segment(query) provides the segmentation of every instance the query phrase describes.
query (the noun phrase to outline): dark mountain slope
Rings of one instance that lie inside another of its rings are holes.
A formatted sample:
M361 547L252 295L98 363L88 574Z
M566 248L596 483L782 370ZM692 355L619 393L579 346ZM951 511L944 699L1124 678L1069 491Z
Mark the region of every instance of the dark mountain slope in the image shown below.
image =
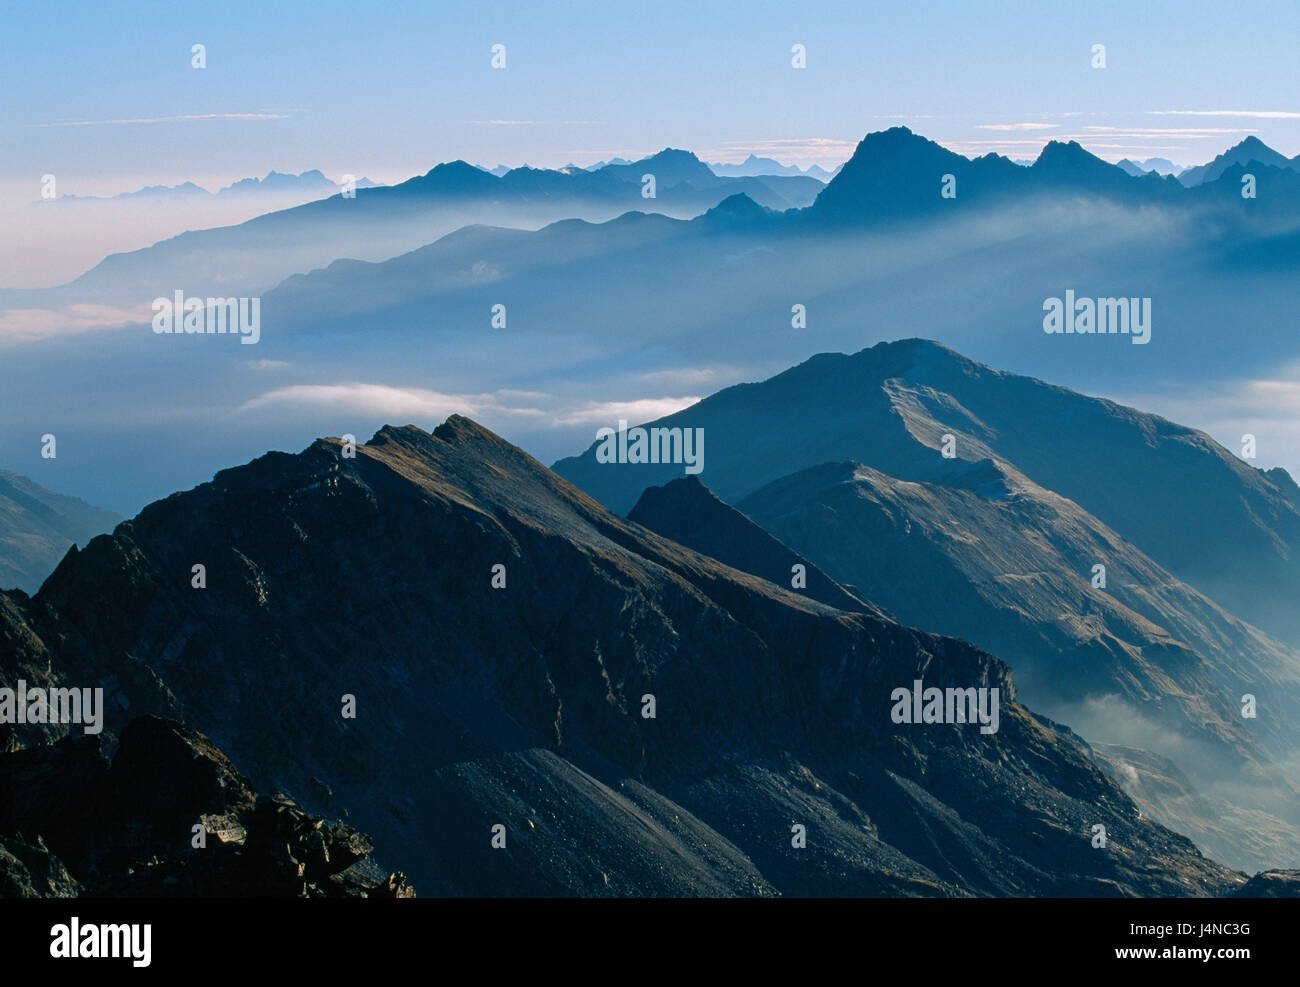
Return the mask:
M114 722L167 703L246 766L256 786L288 791L312 811L342 814L371 834L385 859L409 851L414 885L450 894L498 893L1219 894L1245 879L1201 857L1188 841L1140 818L1135 805L1096 766L1080 739L1017 705L1009 668L964 642L913 631L869 614L847 614L723 565L620 519L518 450L466 419L453 417L435 431L385 428L348 460L337 440L320 440L299 455L273 453L160 503L66 559L32 602L15 604L40 644L12 633L30 652L45 647L59 675L108 683ZM984 735L976 724L894 724L890 693L918 679L931 686L1000 689L1000 728ZM1091 824L1107 826L1108 849L1091 847ZM207 565L207 589L190 587L195 563ZM507 848L491 850L491 826L505 826ZM492 565L506 565L507 588L491 588ZM807 826L807 848L790 845L795 823ZM344 694L358 702L355 720L339 716ZM655 696L657 716L641 717L647 695Z

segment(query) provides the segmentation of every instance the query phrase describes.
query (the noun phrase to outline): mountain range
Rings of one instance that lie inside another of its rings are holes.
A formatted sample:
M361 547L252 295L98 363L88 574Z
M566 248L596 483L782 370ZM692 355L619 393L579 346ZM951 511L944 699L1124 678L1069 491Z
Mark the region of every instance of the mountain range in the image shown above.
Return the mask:
M1150 157L1141 162L1137 162L1127 158L1122 159L1115 164L1133 176L1152 171L1163 176L1172 174L1176 176L1182 169L1166 158L1158 157Z
M469 420L455 416L433 431L385 427L350 457L339 439L320 440L296 456L275 452L158 503L66 559L33 599L3 598L2 676L56 684L95 681L108 685L107 730L132 738L132 718L165 715L203 732L264 790L287 791L306 813L341 816L370 834L381 859L402 859L421 894L1224 895L1242 890L1247 877L1204 858L1189 841L1145 817L1076 735L1021 705L1009 666L965 642L907 628L825 584L845 610L722 563L613 514L521 451ZM999 690L1002 709L992 730L958 722L899 725L890 711L896 691L920 680L941 687ZM778 558L761 537L749 559ZM206 585L194 588L193 565L206 564Z
M305 199L327 197L338 193L340 186L326 177L320 170L314 169L297 174L270 171L262 178L250 177L239 180L212 192L192 182L186 182L173 186L157 185L111 196L81 196L66 194L58 198L60 203L79 204L128 201L164 204L181 204L198 199L269 196L301 196ZM357 189L377 187L368 177L354 182Z
M1253 138L1176 177L1151 162L1107 164L1076 143L1050 142L1032 163L959 155L902 127L868 135L835 176L720 174L686 150L588 168L488 170L456 161L393 187L365 188L113 256L61 288L0 293L0 331L12 336L0 376L11 405L0 456L30 455L30 437L56 425L81 441L59 484L136 516L127 522L7 472L0 483L0 688L103 687L107 702L101 739L56 724L0 722L0 884L14 894L241 893L386 896L433 895L1209 895L1294 893L1300 854L1300 568L1300 489L1287 471L1235 455L1236 418L1205 432L1094 394L1181 394L1205 415L1275 391L1300 348L1285 332L1300 255L1300 168ZM262 338L256 351L215 338L161 341L133 313L179 288L189 295L260 295ZM606 462L592 442L625 419L700 435L698 475L678 463ZM1043 332L1050 303L1078 295L1146 302L1148 335ZM921 718L923 686L1002 697L997 722ZM49 325L103 311L130 330L45 339ZM207 827L212 860L187 850L191 818ZM80 793L71 820L49 810L60 790Z
M84 386L47 355L68 347L89 347L100 370L102 417L78 425L93 432L145 399L167 408L198 399L229 426L203 442L192 442L161 418L158 436L132 432L86 448L82 469L104 473L111 444L142 466L112 485L77 486L78 493L126 512L263 448L297 446L323 429L306 415L252 416L266 401L293 403L317 386L364 387L378 380L402 394L433 394L438 417L462 407L551 461L591 438L581 409L634 398L685 400L732 381L761 379L818 351L850 351L903 335L929 334L988 363L1081 389L1131 395L1152 408L1195 387L1216 397L1202 404L1208 415L1300 356L1300 343L1279 332L1300 258L1300 172L1255 167L1256 199L1243 199L1240 165L1193 189L1154 174L1135 179L1074 145L1052 143L1029 168L989 156L971 161L900 128L867 136L840 174L823 187L807 179L709 179L706 166L683 152L664 152L656 200L640 198L640 170L571 174L517 168L501 180L470 166L445 165L411 182L263 216L243 226L188 234L143 252L111 258L79 284L45 293L7 293L0 326L19 337L96 317L98 299L114 299L140 313L108 312L121 330L52 340L43 349L16 346L0 371L0 385L14 395L13 434L40 434L69 407L65 392ZM211 339L162 344L147 328L148 300L176 290L220 296L275 282L261 297L262 335L256 350ZM1147 296L1155 313L1150 345L1135 347L1129 339L1044 335L1043 304L1071 290L1082 296ZM567 218L535 230L481 226L493 209L509 222L508 188L554 214L574 213L563 192L586 184L621 190L606 222ZM737 182L803 182L822 191L803 209L768 209L734 189ZM386 417L351 403L331 430L371 433ZM663 175L684 179L674 188L703 198L673 219ZM348 258L387 254L403 224L418 249L378 262ZM1274 464L1289 461L1286 436L1260 436L1262 454ZM110 383L144 364L153 368L148 386L126 392ZM1235 438L1232 422L1197 421L1224 442ZM164 462L151 454L160 440L178 450ZM442 221L474 223L437 238ZM0 454L11 459L21 451L0 436ZM956 198L942 197L950 173ZM694 179L717 183L692 193Z
M794 176L805 175L826 183L840 171L841 165L829 171L816 164L802 170L797 165L784 165L771 158L761 157L752 153L741 163L713 163L708 166L716 175L726 177L746 177L787 175Z
M1274 168L1300 171L1300 155L1289 159L1269 147L1262 141L1252 135L1225 151L1207 164L1190 168L1178 173L1178 181L1184 185L1190 187L1216 180L1233 166L1247 167L1253 164Z
M462 161L440 164L423 175L392 186L358 187L352 199L338 194L260 216L236 226L187 232L140 250L110 256L69 284L57 288L0 291L0 305L11 307L69 304L137 304L157 296L165 285L181 284L192 294L257 295L289 276L325 265L341 257L384 260L430 242L474 222L533 227L573 217L602 221L647 204L666 214L693 216L740 192L769 207L784 209L809 204L824 185L809 177L720 178L691 153L668 148L651 157L626 165L610 164L595 172L566 172L526 168L513 169L498 177ZM653 198L643 196L642 176L650 173L656 179Z
M1136 178L1071 144L1050 144L1029 169L992 155L972 161L897 127L868 137L836 178L805 209L775 211L735 194L690 221L634 211L598 225L571 219L534 231L470 227L380 264L341 259L318 271L291 277L266 294L264 312L281 334L352 335L359 326L401 326L418 335L435 334L444 345L482 337L487 311L499 302L524 315L511 341L529 353L533 373L555 357L571 365L574 357L553 345L559 335L598 338L605 366L657 357L689 366L734 358L734 326L745 326L772 361L806 354L803 335L790 332L791 303L802 303L822 345L847 346L861 338L863 324L942 323L957 340L976 339L996 358L1033 349L1046 373L1083 368L1096 373L1137 373L1128 347L1061 345L1041 333L1042 301L1075 284L1158 297L1162 325L1180 329L1162 344L1171 366L1180 367L1226 346L1220 326L1230 320L1257 343L1277 316L1278 283L1300 265L1300 172L1257 168L1258 200L1242 200L1239 166L1192 190L1153 174ZM991 285L987 271L996 262L1012 291ZM956 199L941 197L942 176L955 176ZM541 382L516 375L509 386L530 388Z
M598 462L595 446L553 468L609 506L654 527L669 525L647 500L660 483L704 485L831 578L905 622L969 640L1010 662L1029 701L1096 740L1145 747L1177 761L1203 788L1231 787L1237 800L1275 818L1274 830L1294 838L1296 741L1290 726L1300 709L1300 629L1294 624L1299 492L1284 470L1266 474L1243 463L1204 435L1141 412L985 367L932 342L905 340L846 355L823 354L760 384L738 385L646 427L702 430L706 451L698 480L681 480L682 465ZM1248 721L1240 715L1244 693L1268 697L1269 714ZM1285 841L1271 851L1300 860L1300 844ZM765 577L777 580L787 568L768 565ZM685 543L696 545L690 532L669 526Z

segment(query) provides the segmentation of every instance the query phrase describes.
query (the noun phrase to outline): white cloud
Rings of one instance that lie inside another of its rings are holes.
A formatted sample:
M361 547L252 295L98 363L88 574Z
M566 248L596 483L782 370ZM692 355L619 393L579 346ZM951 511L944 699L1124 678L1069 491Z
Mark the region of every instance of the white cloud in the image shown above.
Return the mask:
M74 304L55 309L10 309L0 311L0 341L15 342L31 342L57 336L111 328L119 328L135 323L149 323L152 309L147 305L137 309L129 309L97 304Z
M279 410L343 409L362 414L428 419L440 419L452 414L480 415L487 411L503 411L514 414L542 414L536 409L503 407L489 395L450 394L427 389L397 387L386 385L362 383L340 383L324 385L292 385L271 390L248 401L239 408L242 413L272 408Z
M1146 111L1150 115L1195 116L1210 116L1241 117L1267 119L1300 119L1300 112L1292 111L1229 110L1166 110L1164 111Z
M356 382L330 384L299 384L270 390L244 403L238 410L247 414L271 409L280 414L298 411L316 414L323 410L411 421L439 421L454 413L498 422L504 420L553 427L589 424L615 424L620 418L642 423L674 412L697 402L699 397L666 397L617 402L575 402L543 393L505 390L476 394L454 394L425 389Z
M1090 132L1118 136L1155 137L1184 137L1195 138L1221 135L1248 134L1257 133L1257 130L1249 128L1132 128L1085 125L1084 130Z
M699 402L700 396L655 398L621 402L590 402L580 408L559 412L553 420L556 425L596 424L613 426L620 420L639 423L655 420L674 413Z
M586 120L558 120L554 121L542 120L520 120L498 119L489 119L487 120L469 120L464 122L469 124L482 125L509 126L575 125L602 125L604 121Z
M847 159L857 146L858 141L830 138L809 137L805 138L780 138L725 141L717 148L698 151L699 156L704 160L740 162L751 153L761 157L775 157L784 163L790 159L822 163L832 162L836 164Z
M1048 123L1021 122L1010 124L993 124L977 125L976 129L996 131L1029 131L1046 130L1058 128L1060 124Z
M27 126L42 128L134 124L151 124L181 122L219 120L270 120L289 119L288 114L278 113L225 113L223 114L196 114L146 118L64 121L31 124Z

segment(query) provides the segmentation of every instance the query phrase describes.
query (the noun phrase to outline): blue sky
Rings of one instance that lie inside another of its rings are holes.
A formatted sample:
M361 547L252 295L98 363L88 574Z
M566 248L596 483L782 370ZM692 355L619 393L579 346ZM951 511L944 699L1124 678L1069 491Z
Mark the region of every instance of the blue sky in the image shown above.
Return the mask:
M1251 132L1290 156L1299 153L1300 4L1274 3L870 3L603 3L397 3L376 5L236 2L178 11L166 3L13 5L7 10L0 83L9 96L0 107L0 182L31 183L33 174L56 173L65 179L62 191L102 192L190 178L203 181L311 167L396 181L447 159L553 166L685 146L709 160L738 160L751 150L804 163L841 161L865 133L901 122L966 154L988 149L1032 158L1045 138L1075 137L1105 157L1157 155L1198 164ZM507 45L507 69L490 68L490 47ZM206 45L207 69L190 68L190 47ZM789 67L794 43L807 46L807 69ZM1091 47L1106 44L1107 68L1091 68Z

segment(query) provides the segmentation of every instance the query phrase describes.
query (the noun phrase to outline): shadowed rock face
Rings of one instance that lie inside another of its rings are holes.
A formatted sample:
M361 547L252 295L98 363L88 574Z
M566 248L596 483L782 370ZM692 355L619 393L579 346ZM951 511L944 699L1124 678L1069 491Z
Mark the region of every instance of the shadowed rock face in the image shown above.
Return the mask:
M412 427L383 429L347 459L338 440L320 440L298 455L272 453L159 503L66 560L33 601L9 605L23 625L6 633L25 650L4 656L6 669L43 654L63 680L102 683L109 689L110 729L141 713L163 710L202 730L246 769L259 789L287 791L310 811L342 816L374 836L378 856L402 860L417 887L441 894L895 894L1174 895L1227 893L1245 878L1202 857L1190 842L1146 820L1073 734L1019 706L1008 666L964 642L908 629L872 613L846 613L727 566L617 517L516 448L464 418L453 417L431 435ZM1000 728L984 735L975 723L894 724L890 693L919 679L928 686L1000 689ZM1107 826L1109 849L1090 846L1093 823ZM193 565L206 565L206 589L191 588ZM792 847L793 825L806 826L807 848ZM356 718L339 715L344 695L356 698ZM506 587L491 586L497 564L505 566ZM504 826L505 848L490 845L496 825Z
M102 753L99 736L68 737L54 744L0 754L0 789L6 796L0 811L0 885L6 896L128 896L413 897L401 874L376 881L371 868L356 867L373 849L368 838L347 826L311 818L286 797L260 798L221 752L201 735L172 721L146 715L129 721L111 760ZM205 846L193 847L196 826L203 826Z

